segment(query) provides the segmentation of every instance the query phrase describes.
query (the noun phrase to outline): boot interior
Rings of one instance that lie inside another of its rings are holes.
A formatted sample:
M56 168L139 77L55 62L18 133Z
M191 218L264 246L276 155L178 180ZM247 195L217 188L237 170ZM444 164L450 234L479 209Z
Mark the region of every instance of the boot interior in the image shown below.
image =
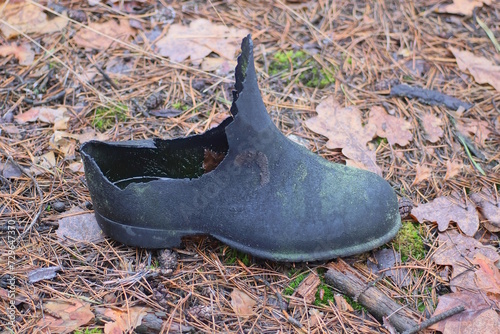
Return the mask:
M81 149L82 153L94 160L102 173L108 180L121 188L125 188L129 183L146 182L161 178L184 179L190 179L197 178L215 169L224 158L228 151L228 143L225 128L232 120L231 116L217 127L202 134L189 137L169 140L156 139L145 142L125 142L115 143L93 142L86 143Z

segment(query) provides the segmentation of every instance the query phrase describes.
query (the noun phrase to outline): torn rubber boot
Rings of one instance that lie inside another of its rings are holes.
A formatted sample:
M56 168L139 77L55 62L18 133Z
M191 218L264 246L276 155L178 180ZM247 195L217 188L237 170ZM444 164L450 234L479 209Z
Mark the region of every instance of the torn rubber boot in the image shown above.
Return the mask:
M169 140L158 139L139 141L109 142L90 141L81 147L87 182L93 202L98 223L108 236L125 244L147 248L167 248L179 246L183 236L206 234L210 235L234 248L261 258L283 261L307 261L328 259L368 251L385 243L395 236L401 224L396 195L388 183L374 173L330 162L287 139L272 122L263 103L257 83L254 65L252 41L248 35L242 42L242 53L238 59L234 97L231 109L232 116L204 134Z

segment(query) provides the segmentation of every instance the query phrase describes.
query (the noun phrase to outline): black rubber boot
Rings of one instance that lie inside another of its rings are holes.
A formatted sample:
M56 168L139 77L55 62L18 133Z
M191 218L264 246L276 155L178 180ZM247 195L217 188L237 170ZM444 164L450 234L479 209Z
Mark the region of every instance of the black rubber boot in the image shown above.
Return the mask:
M232 115L218 126L201 135L169 140L156 139L144 141L106 142L90 141L81 147L87 181L98 222L107 235L125 244L147 248L168 248L180 245L182 236L208 234L237 249L261 258L283 261L307 261L327 259L368 251L385 243L395 236L401 225L397 199L393 190L385 180L373 173L329 162L287 139L272 122L262 101L255 74L252 42L249 35L242 43L242 53L238 59Z

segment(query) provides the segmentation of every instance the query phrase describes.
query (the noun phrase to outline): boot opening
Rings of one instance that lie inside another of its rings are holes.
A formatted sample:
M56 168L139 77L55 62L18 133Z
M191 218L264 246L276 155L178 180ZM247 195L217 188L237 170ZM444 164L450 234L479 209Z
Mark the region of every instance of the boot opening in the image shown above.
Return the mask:
M212 171L222 162L229 149L225 128L232 120L231 116L217 127L203 134L184 138L169 140L156 139L151 141L142 141L124 142L120 145L97 142L89 142L82 146L81 152L96 163L100 171L110 182L123 189L132 183L142 183L164 178L179 179L194 179Z

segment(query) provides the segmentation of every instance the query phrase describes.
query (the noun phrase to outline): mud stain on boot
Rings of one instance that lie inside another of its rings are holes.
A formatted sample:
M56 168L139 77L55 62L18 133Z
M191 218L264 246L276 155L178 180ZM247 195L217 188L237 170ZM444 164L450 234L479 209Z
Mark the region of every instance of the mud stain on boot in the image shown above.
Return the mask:
M264 153L252 150L248 150L237 155L234 161L237 166L242 166L249 167L255 163L260 170L260 185L262 186L270 182L269 162L267 157Z

